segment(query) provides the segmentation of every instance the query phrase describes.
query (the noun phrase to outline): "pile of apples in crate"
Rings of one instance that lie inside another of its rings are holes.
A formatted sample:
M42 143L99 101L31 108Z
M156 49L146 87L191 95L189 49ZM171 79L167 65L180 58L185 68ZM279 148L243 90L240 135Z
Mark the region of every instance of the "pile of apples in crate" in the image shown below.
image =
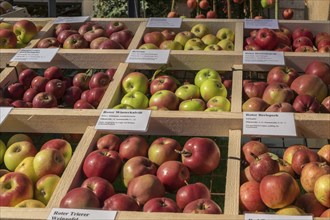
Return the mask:
M68 23L63 23L55 25L55 30L53 36L45 38L39 41L37 45L38 48L60 47L66 49L80 49L84 48L99 49L127 49L130 43L134 36L134 33L130 30L127 27L123 22L117 21L112 21L106 24L105 27L95 21L89 21L82 24L77 28L72 25Z
M36 36L38 32L42 27L35 24L31 21L24 19L18 21L13 24L4 21L0 21L0 48L20 48L24 47Z
M97 108L108 86L112 80L116 69L110 68L104 71L93 72L93 70L83 71L81 70L72 76L66 76L63 70L56 66L50 66L40 75L34 70L29 68L25 69L18 73L18 82L8 85L6 88L2 88L2 94L0 94L0 106L10 106L24 108L32 107L35 108L51 108L60 107L80 109L92 109Z
M222 76L225 75L218 71L208 68L204 68L197 72L191 82L187 81L182 84L177 80L175 78L175 74L172 75L168 72L164 71L160 73L156 71L150 82L150 81L146 75L140 72L130 72L122 79L121 86L124 95L121 99L121 103L113 107L114 108L142 109L165 110L194 111L230 111L230 100L226 97L230 96L231 84L231 80L223 80Z
M244 159L248 165L242 170L242 174L240 190L240 211L265 212L267 211L285 215L302 215L306 213L313 214L314 217L330 217L330 145L326 144L317 151L311 149L304 145L291 145L285 149L281 159L279 155L273 153L265 144L257 140L251 140L244 144L242 148Z
M219 29L216 33L212 33L206 24L199 23L193 26L190 31L182 31L177 33L176 31L166 29L162 31L155 31L149 32L144 34L142 45L138 47L141 49L160 49L183 50L193 50L216 51L224 50L229 51L233 51L235 48L234 42L235 38L235 34L233 30L225 27Z
M7 1L1 1L0 4L0 15L8 13L14 11L14 9L12 5L12 4Z
M245 43L244 50L270 50L290 52L309 52L330 53L330 34L324 31L316 33L314 37L312 32L307 28L303 28L299 27L293 30L289 30L289 29L285 27L281 27L280 29L275 31L271 29L266 28L250 31L249 36L245 38L244 45Z
M293 68L280 66L273 67L268 73L266 81L243 80L243 94L244 102L242 106L242 111L264 111L277 112L320 113L330 113L330 68L329 63L322 62L315 60L308 64L305 69L303 74L299 74L297 70Z
M137 135L131 135L123 139L113 134L106 134L98 139L96 145L93 149L84 159L81 171L86 178L81 180L82 183L69 191L62 199L60 203L60 207L67 208L91 208L122 211L167 212L202 213L221 214L222 210L218 204L211 199L210 189L203 182L190 182L192 175L205 175L209 174L219 167L221 155L219 147L215 141L209 138L193 137L187 139L183 146L175 139L167 137L158 137L151 142L147 142L145 137Z
M62 175L72 156L73 149L70 143L63 139L54 138L43 142L39 148L38 144L34 142L30 135L22 134L15 134L8 139L7 144L0 140L0 163L1 167L0 182L0 206L21 207L45 207L49 201Z

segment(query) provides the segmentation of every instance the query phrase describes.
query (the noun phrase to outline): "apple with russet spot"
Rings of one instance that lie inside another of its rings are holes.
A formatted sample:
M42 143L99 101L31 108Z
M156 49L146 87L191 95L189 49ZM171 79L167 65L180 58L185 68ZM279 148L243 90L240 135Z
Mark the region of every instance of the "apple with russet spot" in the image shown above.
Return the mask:
M192 38L188 40L187 41L184 47L184 50L204 50L204 49L206 46L203 41L199 38L195 37L196 38Z
M201 39L204 36L210 33L210 31L206 24L200 23L199 23L195 25L191 28L190 32L194 34L196 37Z

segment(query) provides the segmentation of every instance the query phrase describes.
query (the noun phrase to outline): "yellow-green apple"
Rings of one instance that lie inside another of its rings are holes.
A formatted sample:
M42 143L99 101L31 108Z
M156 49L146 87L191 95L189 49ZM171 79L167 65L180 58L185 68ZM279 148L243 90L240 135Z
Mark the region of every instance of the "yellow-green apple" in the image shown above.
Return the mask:
M158 167L157 172L156 174L158 178L164 186L167 192L174 192L176 191L183 186L186 185L190 178L190 172L188 168L179 161L173 160L169 161L167 161L163 163Z
M243 84L243 95L244 99L252 98L253 97L257 97L262 98L262 96L265 90L268 85L266 82L262 81L247 81L247 82Z
M164 29L164 30L160 32L164 35L166 41L167 40L174 40L174 39L176 35L177 34L173 31L168 29Z
M1 21L0 24L0 29L5 29L12 30L13 24L9 23L10 22Z
M297 199L294 204L295 205L303 210L307 213L310 213L314 215L312 216L318 217L322 216L321 215L327 208L320 203L316 198L314 194L315 193L307 193L300 195Z
M227 39L225 39L220 41L216 44L222 48L222 50L230 51L234 51L235 50L235 46L233 42Z
M252 181L247 181L240 186L239 191L239 201L240 211L242 212L246 211L255 212L262 212L266 210L266 206L261 199L260 190L260 185L258 182Z
M90 48L93 49L99 49L100 45L105 41L110 39L106 37L99 37L97 38L96 38L90 42Z
M109 108L116 109L133 109L135 108L127 104L119 104L117 105L116 105L112 107L109 106Z
M261 2L260 2L262 7L265 8L270 8L274 6L275 2L274 0L261 0ZM262 16L257 16L259 17L255 18L256 19L262 19Z
M123 182L125 186L126 187L127 187L132 179L136 177L141 176L145 174L150 174L155 175L157 170L156 164L152 162L149 158L142 156L135 156L128 160L124 165L122 169Z
M35 146L30 142L26 141L19 141L21 142L16 142L9 146L6 151L4 157L4 163L8 170L13 171L14 171L17 166L24 158L32 156L32 157L36 155L37 154L37 150Z
M200 88L200 92L201 96L206 103L209 99L210 99L215 96L220 96L227 97L227 90L223 84L222 83L222 82L216 79L207 79L201 84Z
M127 195L132 197L136 200L138 204L143 205L149 200L153 198L162 197L165 195L165 189L161 182L160 181L155 175L149 174L144 174L146 175L139 176L131 180L128 186L127 191Z
M262 99L270 105L277 103L287 102L289 103L293 101L294 97L294 93L292 89L286 84L285 83L271 82L273 83L269 83L267 87L265 89L263 94Z
M310 162L316 162L320 161L320 159L317 153L311 149L307 148L300 148L293 154L292 158L292 162L291 164L294 171L299 175L301 175L302 170L305 165Z
M16 36L13 31L6 29L0 29L0 48L16 48L17 42Z
M330 144L326 144L324 145L319 149L317 153L321 159L323 161L327 162L328 165L330 165Z
M180 157L179 156L176 152L177 151L181 151L182 149L181 145L175 139L167 137L160 137L155 140L151 143L149 148L148 151L148 157L151 161L159 166L163 163L170 160L176 160Z
M149 103L149 107L154 106L160 107L164 107L170 110L176 110L178 107L179 103L179 99L175 94L174 92L167 90L159 90L150 97Z
M287 67L286 65L285 67L281 66L275 66L268 72L267 77L267 83L277 82L282 83L286 83L289 87L295 78L296 79L299 75L297 71L293 68Z
M293 203L299 195L300 191L299 186L295 179L289 174L285 172L278 172L278 173L271 175L266 176L261 180L260 185L260 192L261 198L267 207L274 209L279 209L284 207Z
M181 210L177 205L175 201L169 198L165 197L160 197L158 198L153 198L147 201L143 207L143 212L169 212L176 213L181 212Z
M324 218L329 217L330 217L330 208L329 208L323 212L320 217L326 217Z
M323 205L328 208L330 208L330 174L326 174L318 178L315 183L314 188L314 192L315 196L319 202Z
M145 43L141 45L140 44L139 49L159 49L159 47L158 47L152 43Z
M178 33L177 33L174 39L174 41L179 42L182 46L186 46L185 45L188 40L193 38L196 37L192 32L188 31L183 31Z
M49 37L42 39L37 43L36 47L39 48L51 48L56 47L54 48L61 47L61 43L56 39L58 38L52 37Z
M0 180L0 206L8 206L12 207L24 200L33 198L33 184L29 177L22 173L16 172L9 172L1 177Z
M70 160L72 156L72 149L71 144L67 141L63 139L52 139L44 143L40 149L40 150L47 149L55 149L59 150L62 154L64 158L65 164L66 167L67 165Z
M208 112L224 112L222 108L218 107L210 107L208 108L207 108L203 111Z
M316 113L320 112L321 105L320 104L316 97L305 94L299 94L294 100L292 104L292 105L296 112L303 113L307 112L308 113Z
M215 96L210 99L209 100L206 105L207 105L207 108L216 107L218 107L224 111L230 111L231 105L230 101L225 97L221 96Z
M180 187L178 190L176 194L176 201L179 207L179 208L184 209L185 206L191 202L202 198L211 199L211 194L209 188L204 184L200 182L197 182L195 183L190 184Z
M48 174L55 174L59 176L61 176L65 168L65 162L64 158L62 154L59 150L55 149L53 149L47 148L49 149L44 149L39 151L35 156L33 162L33 166L36 174L38 178L40 178L45 175Z
M14 206L16 208L44 208L46 207L44 203L38 200L34 199L29 199L25 200L19 203Z
M4 158L5 152L7 148L4 142L0 139L0 165L4 162Z
M209 138L194 137L187 140L183 147L183 151L177 152L181 154L182 163L190 169L190 171L196 174L207 174L211 172L217 168L220 162L220 157L221 153L219 148L215 141Z
M208 34L204 36L200 39L204 42L205 45L212 45L216 44L220 41L219 38L218 38L213 34Z
M143 39L144 43L151 43L157 46L158 48L162 42L165 41L165 36L159 31L154 31L152 32L151 32L144 34Z
M52 174L47 174L38 179L38 180L35 185L34 195L35 196L33 197L42 202L46 205L47 205L60 180L60 178L58 175Z
M329 85L330 83L330 66L328 63L319 61L318 60L314 60L306 66L305 70L305 74L311 75L315 75L322 79L323 82L327 85Z
M143 136L137 135L130 135L122 141L119 147L119 155L123 161L129 160L131 158L137 156L144 156L146 157L148 152L149 146L148 142L146 140Z
M216 37L221 40L227 39L231 41L232 42L234 42L235 38L235 34L234 31L233 31L229 28L224 27L220 29L219 29L216 34Z
M199 38L191 38L193 39L189 39L186 43L184 47L184 50L204 50L204 49L206 46L203 41Z
M213 200L204 198L200 199L198 199L191 202L186 205L183 210L183 213L187 213L206 214L222 214L223 212L219 205Z
M294 205L288 205L288 206L281 208L278 210L277 210L275 214L278 215L290 215L288 216L292 215L297 216L306 214L305 211L298 207Z
M294 40L299 37L303 36L308 37L312 42L313 38L313 33L307 28L298 27L292 31L292 39Z
M81 187L89 189L97 196L101 204L102 206L104 202L107 198L108 198L115 194L115 190L112 184L107 180L101 177L93 176L95 177L90 177L86 179L82 182Z
M215 79L221 81L221 78L219 72L216 71L216 70L208 68L204 68L200 70L196 73L194 80L194 84L199 87L200 87L203 82L207 79Z
M31 21L24 19L17 21L13 26L13 32L14 32L16 36L18 41L26 44L28 43L37 35L38 31L36 25Z
M87 177L98 176L106 179L112 183L115 180L119 173L122 166L122 162L118 152L112 150L106 149L101 149L99 150L95 150L88 154L83 163L83 171L86 176Z
M126 104L131 106L135 109L145 109L148 107L149 101L146 95L143 93L139 91L133 91L131 92L127 92L129 93L125 94L121 100L121 104ZM163 91L168 91L166 90L165 90Z
M96 195L89 189L81 187L76 188L72 189L61 199L60 205L60 208L77 208L81 209L92 208L100 208L100 202Z
M194 98L192 99L182 100L184 101L180 102L178 109L180 111L204 111L206 108L206 104L202 99L198 98Z
M11 136L7 142L7 147L8 147L14 143L17 142L23 141L27 141L31 143L33 143L33 141L30 136L29 136L25 134L19 133L20 134L15 134Z
M200 23L195 25L191 28L191 32L197 37L201 39L204 36L210 33L210 31L206 24L204 24Z
M255 159L255 158L252 154L256 156L258 156L267 152L268 152L268 146L263 143L259 141L255 140L251 140L247 142L242 146L242 150L244 157L244 158L249 164L253 162Z
M15 169L15 172L19 172L23 173L29 177L32 181L34 184L38 179L38 178L35 172L33 167L33 163L34 157L26 157L21 161Z
M255 43L263 49L266 50L272 50L276 47L278 40L277 36L273 30L266 28L262 28L258 30L255 39Z
M106 210L121 211L140 211L141 208L140 207L136 200L126 194L122 193L118 193L110 197L104 201L104 205L102 209Z
M255 112L264 111L269 107L268 103L266 102L262 99L258 97L254 97L250 98L246 101L243 103L242 108L243 111L251 112Z
M185 84L183 85L182 85L178 88L175 90L175 94L179 99L181 101L196 98L200 98L200 94L199 87L197 85L191 84Z
M268 152L267 152L258 156L251 154L251 155L256 158L250 163L250 173L253 178L254 179L258 182L260 182L265 176L273 174L279 172L278 158L280 158L278 156L272 153Z
M302 36L300 37L299 37L295 39L294 39L292 44L293 50L295 50L300 47L302 46L306 46L313 47L313 44L312 39L311 41L308 37Z
M151 81L150 86L150 92L152 96L155 92L162 90L169 90L173 92L175 92L177 88L177 84L175 79L171 76L167 75L163 75L158 77Z
M291 145L284 150L283 156L283 160L284 160L290 164L292 164L292 160L293 156L297 150L298 151L300 149L306 149L308 148L304 145L296 144L295 145Z
M138 72L131 72L124 77L121 83L123 92L126 93L134 91L139 91L143 93L144 95L148 91L149 81L147 77L147 76L142 73Z
M82 35L78 34L73 34L69 36L68 36L63 43L63 48L66 49L77 49L88 48L89 44Z
M222 49L219 45L215 44L211 44L213 45L209 45L204 48L204 51L221 51Z
M117 151L119 150L119 147L121 143L121 140L117 135L113 134L110 133L103 136L98 139L96 145L97 149L107 149Z
M159 49L177 50L183 50L184 48L179 42L172 40L167 40L163 41L159 46Z

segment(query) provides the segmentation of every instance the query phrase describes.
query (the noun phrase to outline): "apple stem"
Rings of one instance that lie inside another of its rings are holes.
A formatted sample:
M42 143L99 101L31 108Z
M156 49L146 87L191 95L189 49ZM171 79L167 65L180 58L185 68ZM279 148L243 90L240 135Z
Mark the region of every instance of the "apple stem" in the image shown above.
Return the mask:
M252 152L250 152L250 154L254 159L259 160L259 157Z
M253 19L253 0L251 0L249 1L250 5L250 18Z
M189 157L193 154L191 152L184 150L180 151L175 149L174 151L179 154L183 155L185 157Z
M228 19L231 19L232 18L231 13L231 7L230 0L227 0L227 9Z
M171 12L173 12L175 7L175 0L172 0L171 7Z
M87 76L91 76L95 73L93 73L93 69L91 68L87 70L86 73Z
M190 185L189 184L185 179L184 182L186 185Z

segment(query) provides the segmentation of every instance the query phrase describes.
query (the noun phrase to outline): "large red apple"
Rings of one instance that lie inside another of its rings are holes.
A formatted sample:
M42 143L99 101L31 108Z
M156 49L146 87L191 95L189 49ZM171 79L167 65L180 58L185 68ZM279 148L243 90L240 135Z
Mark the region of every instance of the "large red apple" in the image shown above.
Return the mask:
M297 71L293 68L288 67L276 66L277 67L273 67L268 73L267 78L267 83L277 82L282 83L284 83L290 86L294 79L298 77L299 75Z
M330 174L330 166L328 165L324 162L323 163L317 162L309 162L303 166L301 173L300 180L302 186L306 192L313 192L314 190L314 186L317 179L321 176L326 174Z
M115 194L115 190L113 186L109 181L105 179L100 177L94 176L95 177L90 177L86 179L82 182L81 187L89 189L96 195L102 205L106 199Z
M62 198L60 204L60 208L76 208L80 209L93 208L100 208L100 202L96 195L94 194L92 190L86 188L80 187L71 190Z
M320 217L321 215L327 208L324 206L318 201L313 193L307 193L300 195L297 199L294 204L305 211L306 213L310 213L315 217Z
M254 161L255 157L254 157L250 154L253 153L253 155L258 156L264 153L268 152L268 148L266 145L259 141L258 141L253 140L249 141L242 146L242 151L244 155L245 160L250 164L250 163Z
M211 199L211 195L210 191L207 187L207 186L200 182L196 182L198 183L189 184L180 188L179 189L176 194L176 201L179 207L179 208L183 209L187 204L195 200L203 198L210 199Z
M123 211L140 211L141 208L140 207L136 200L126 194L122 193L117 193L119 194L115 194L104 201L104 205L103 208L104 210Z
M303 113L317 113L320 111L321 107L320 103L319 102L315 97L305 94L299 94L294 100L292 104L292 106L295 110L296 112Z
M322 79L322 80L326 85L330 85L330 66L328 63L319 61L318 60L314 60L306 66L305 70L305 74L311 75L315 75Z
M153 198L147 201L143 207L143 211L146 212L172 212L176 213L181 212L181 210L177 205L174 200L165 197L161 197L159 198Z
M266 206L261 199L260 192L260 184L257 182L251 181L250 181L243 183L240 187L239 191L240 211L243 212L243 211L260 212L265 211L267 207Z
M146 157L148 152L149 146L149 145L145 139L144 137L137 135L131 135L122 141L119 147L119 154L122 160L125 161L130 159L136 156L144 156Z
M243 85L243 92L244 98L249 99L247 98L257 97L262 98L262 96L268 84L267 83L267 82L260 81L254 82L255 81L251 81L246 83Z
M257 156L256 156L252 154L255 158L250 164L250 173L254 180L258 182L260 182L265 176L273 174L279 172L278 160L278 156L272 153L268 152L267 152Z
M222 210L218 204L214 201L210 199L202 198L203 199L198 199L191 202L186 205L183 210L183 213L206 214L221 214L223 213Z
M304 165L310 162L318 162L320 159L317 153L314 151L308 148L301 148L294 153L292 159L292 167L296 174L300 175L302 171Z
M261 28L263 29L259 29L255 38L255 43L263 49L266 50L271 50L275 48L278 42L278 40L277 36L273 30L266 28Z
M105 135L99 138L96 144L97 149L107 149L115 151L118 151L119 149L120 143L121 145L121 140L117 135L113 134L110 133L110 134Z
M294 93L292 89L286 84L284 83L273 82L269 84L268 85L263 94L262 99L270 105L278 103L286 102L290 103L294 98Z
M176 82L173 77L172 77L168 75L164 75L160 76L151 81L150 88L150 92L152 96L155 92L162 90L169 90L173 92L177 89L177 85Z
M32 106L35 108L50 108L57 107L58 105L56 97L52 95L45 92L41 92L34 96L34 97L32 101Z

